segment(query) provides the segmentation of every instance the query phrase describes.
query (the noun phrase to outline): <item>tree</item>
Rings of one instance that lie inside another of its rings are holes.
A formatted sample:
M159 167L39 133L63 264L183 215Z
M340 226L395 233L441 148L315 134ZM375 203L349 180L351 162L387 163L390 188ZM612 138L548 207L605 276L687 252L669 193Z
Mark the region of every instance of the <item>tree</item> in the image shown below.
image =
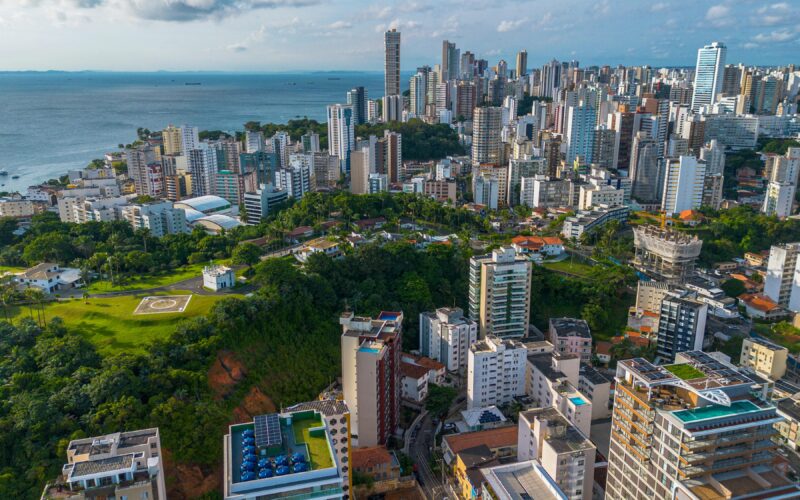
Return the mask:
M8 245L14 242L15 238L14 232L18 229L18 223L16 219L9 217L2 217L0 220L0 246Z
M724 291L727 296L732 297L738 297L746 292L746 288L743 282L737 279L729 279L721 285L721 289Z
M251 268L260 261L261 251L260 247L250 242L243 242L235 247L232 253L232 260L234 264L246 265Z
M425 402L425 407L428 412L436 418L442 418L447 414L451 406L457 395L457 390L451 387L440 386L433 384L429 384L428 396Z

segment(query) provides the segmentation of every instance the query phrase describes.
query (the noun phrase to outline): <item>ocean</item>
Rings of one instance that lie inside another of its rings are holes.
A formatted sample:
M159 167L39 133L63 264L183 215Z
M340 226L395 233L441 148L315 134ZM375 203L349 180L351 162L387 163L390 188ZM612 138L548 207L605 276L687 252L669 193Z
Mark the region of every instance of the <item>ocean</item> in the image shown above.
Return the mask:
M117 150L118 144L135 141L138 126L158 131L169 125L190 124L205 130L241 131L246 121L284 123L292 118L305 116L325 122L327 104L346 102L346 91L355 86L364 86L372 99L383 95L383 74L378 72L331 72L283 74L183 73L158 73L48 72L44 73L0 73L0 169L8 171L8 177L0 177L0 191L25 191L27 186L64 175L68 169L81 168L94 158L100 158L105 152ZM19 175L20 179L12 180L11 175Z

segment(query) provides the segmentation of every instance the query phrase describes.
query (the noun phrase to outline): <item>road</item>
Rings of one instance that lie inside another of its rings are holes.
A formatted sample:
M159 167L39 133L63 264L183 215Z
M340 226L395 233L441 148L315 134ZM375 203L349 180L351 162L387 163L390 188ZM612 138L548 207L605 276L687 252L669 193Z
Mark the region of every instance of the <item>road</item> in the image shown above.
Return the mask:
M416 436L412 436L410 448L410 455L417 467L418 480L419 480L427 498L432 499L438 499L444 496L442 483L440 482L441 475L434 474L430 467L431 448L433 445L433 432L435 427L430 415L426 415L421 421L418 427L411 432L416 432Z

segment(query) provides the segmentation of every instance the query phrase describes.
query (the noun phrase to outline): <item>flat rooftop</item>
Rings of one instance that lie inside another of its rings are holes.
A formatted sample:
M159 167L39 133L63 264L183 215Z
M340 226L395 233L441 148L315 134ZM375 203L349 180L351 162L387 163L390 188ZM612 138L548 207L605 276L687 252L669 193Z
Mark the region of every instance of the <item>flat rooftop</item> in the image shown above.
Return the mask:
M305 457L309 471L334 467L333 455L328 440L327 430L319 412L312 410L304 410L280 415L279 420L280 443L276 446L257 448L254 453L259 460L265 458L272 462L280 456L290 457L296 453L300 453ZM230 429L231 441L231 454L230 461L231 465L232 483L238 483L243 482L240 468L244 459L243 448L243 440L245 431L256 431L254 423L232 425Z
M535 460L480 469L484 477L497 494L502 494L502 498L509 498L513 500L528 500L532 499L541 500L561 499L566 500L566 496L543 468Z
M643 358L636 358L620 361L619 365L647 383L654 385L664 385L681 381L699 391L745 384L753 384L754 380L748 376L746 376L732 366L724 363L701 351L692 351L679 353L679 359L686 361L668 365L655 365Z

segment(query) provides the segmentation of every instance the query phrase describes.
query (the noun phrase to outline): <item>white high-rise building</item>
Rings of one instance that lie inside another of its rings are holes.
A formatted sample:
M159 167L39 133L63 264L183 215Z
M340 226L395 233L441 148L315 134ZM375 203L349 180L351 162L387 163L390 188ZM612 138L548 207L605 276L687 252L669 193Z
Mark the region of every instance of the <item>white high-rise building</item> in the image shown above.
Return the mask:
M565 138L567 146L566 163L571 165L578 156L587 164L592 162L594 139L596 124L596 111L595 104L587 100L581 100L578 104L567 107L566 116Z
M725 156L724 147L721 146L717 140L712 140L700 150L700 159L706 163L706 174L724 174Z
M191 179L192 194L195 196L202 196L214 194L216 183L216 175L218 170L216 150L212 148L206 143L199 143L195 149L188 150L188 166ZM184 141L187 139L184 135Z
M719 42L714 42L698 50L698 54L695 73L691 108L693 112L697 113L703 106L710 108L716 101L717 97L721 91L726 54L726 46Z
M488 173L478 173L473 180L473 197L476 204L485 206L490 210L497 210L499 203L499 195L500 181L497 176L492 175Z
M289 165L287 168L277 170L275 173L275 185L277 189L285 191L289 197L300 198L311 191L311 167L309 163L301 160L304 155L293 155Z
M528 332L530 307L532 264L527 258L517 254L512 247L500 247L490 254L471 257L470 262L469 289L469 316L479 323L479 336L483 338L489 335L501 337L524 337Z
M245 153L253 153L261 151L264 149L264 139L262 131L254 131L247 130L245 133Z
M185 210L180 208L174 208L172 202L167 201L150 203L134 204L121 207L120 212L121 218L129 222L134 229L148 229L151 235L157 237L161 237L167 234L189 233L189 230L186 219Z
M464 316L462 308L440 308L433 312L424 312L420 314L420 350L423 355L441 362L446 366L448 371L459 371L467 367L468 347L477 340L478 327L476 322Z
M771 246L764 288L765 295L778 304L793 311L800 311L800 271L797 267L800 250L800 243L789 243Z
M508 339L504 340L494 336L489 336L484 339L471 345L469 349L467 375L467 409L481 408L493 405L500 406L511 402L514 397L525 395L525 383L527 348L521 342Z
M199 138L199 129L196 127L184 125L180 127L181 145L181 154L184 156L188 156L190 150L199 148L200 141Z
M762 205L762 213L769 216L773 215L780 218L785 218L792 214L792 209L795 196L796 187L793 183L771 181L768 185L764 195L764 201Z
M662 201L662 208L668 215L680 213L681 211L699 208L702 204L705 176L705 163L698 161L694 156L682 156L678 159L668 159L666 167Z
M500 164L502 159L501 142L502 120L502 108L498 107L480 107L475 109L473 125L472 148L472 164L475 166L485 163Z
M328 122L328 147L331 154L337 156L340 160L341 172L345 174L349 174L350 164L350 152L355 149L355 120L353 107L349 105L337 104L327 106Z

